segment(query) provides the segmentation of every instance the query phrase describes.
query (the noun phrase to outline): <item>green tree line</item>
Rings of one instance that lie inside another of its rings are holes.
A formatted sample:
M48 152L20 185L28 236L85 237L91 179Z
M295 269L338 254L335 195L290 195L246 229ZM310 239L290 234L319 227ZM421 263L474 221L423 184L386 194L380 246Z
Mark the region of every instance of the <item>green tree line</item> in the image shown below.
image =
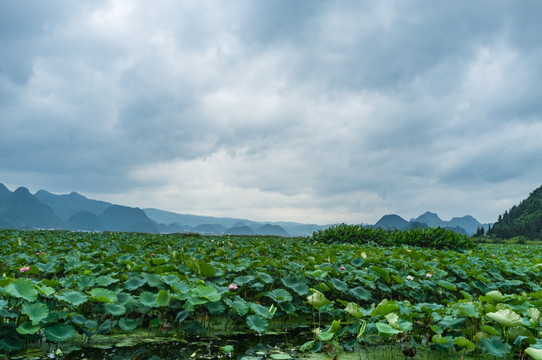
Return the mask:
M524 236L528 238L535 239L542 238L542 186L532 192L527 199L521 201L519 205L515 205L498 217L498 221L494 224L492 228L488 230L487 235L494 236L507 239L518 236Z

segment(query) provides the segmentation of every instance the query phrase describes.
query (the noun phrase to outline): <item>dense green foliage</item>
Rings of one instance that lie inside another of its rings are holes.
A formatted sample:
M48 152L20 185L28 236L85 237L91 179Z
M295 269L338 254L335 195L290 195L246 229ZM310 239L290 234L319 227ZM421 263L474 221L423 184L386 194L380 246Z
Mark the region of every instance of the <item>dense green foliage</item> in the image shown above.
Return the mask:
M395 230L378 228L366 227L362 225L354 225L340 224L315 232L312 236L313 240L327 244L336 243L365 244L375 244L383 246L399 246L403 245L439 249L444 249L465 250L473 247L472 241L466 236L441 227L433 228L415 228L407 230Z
M542 186L532 192L527 199L523 200L518 206L514 205L510 210L506 211L503 215L499 215L498 221L494 225L487 233L488 235L506 239L518 236L523 236L532 239L538 239L542 238Z
M0 267L3 273L0 279L0 354L16 354L25 348L51 347L48 351L60 344L64 352L82 340L91 343L95 335L146 330L150 334L166 334L173 338L199 334L218 335L230 332L260 333L312 327L315 338L302 347L317 351L332 343L334 349L354 349L357 344L400 344L405 347L432 348L441 351L456 351L466 349L502 357L507 353L524 351L529 345L542 346L540 315L538 309L542 307L542 289L541 284L542 248L533 246L509 246L483 245L462 252L405 246L385 247L370 244L326 243L310 239L267 237L217 237L120 233L89 233L5 230L0 232Z

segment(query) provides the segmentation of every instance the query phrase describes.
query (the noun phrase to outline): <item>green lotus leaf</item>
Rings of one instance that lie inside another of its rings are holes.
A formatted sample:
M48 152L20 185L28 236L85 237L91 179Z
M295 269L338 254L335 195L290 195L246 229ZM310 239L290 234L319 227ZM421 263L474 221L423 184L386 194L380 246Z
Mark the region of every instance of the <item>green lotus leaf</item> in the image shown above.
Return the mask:
M247 276L243 276L237 277L233 282L239 286L241 286L250 282L254 280L255 278L254 276L250 275L245 275Z
M528 347L524 352L531 356L534 360L542 360L542 349L535 348L531 347Z
M325 342L328 341L329 341L334 337L335 333L331 332L322 332L318 334L318 339Z
M119 318L118 324L121 329L125 331L131 331L137 328L138 324L138 320L136 319L121 318L120 320Z
M218 302L209 302L205 305L209 311L211 315L216 316L223 314L226 309L226 308L225 304L221 301L216 301Z
M81 292L77 291L71 291L58 295L56 295L56 298L64 301L68 303L76 306L80 305L84 303L88 300L88 296Z
M302 277L298 278L294 276L293 277L292 275L281 278L281 280L284 285L292 290L301 296L304 296L310 293L309 287L307 284L307 279Z
M452 328L454 329L459 327L466 321L466 317L459 317L457 318L449 316L445 316L439 323L443 328Z
M249 306L245 301L241 299L242 300L236 300L231 303L231 307L237 312L239 316L244 316L249 310Z
M310 350L314 345L315 341L313 340L305 342L300 348L300 351L304 352Z
M464 347L468 352L475 350L476 347L474 343L464 337L458 337L453 340L453 343L461 347Z
M399 319L398 315L395 313L390 313L385 316L385 318L390 326L391 325L394 329L398 329L399 327L398 321Z
M41 294L44 296L49 296L55 293L55 289L51 287L44 285L42 286L37 286L37 288L40 294Z
M270 358L274 360L286 360L291 359L293 358L289 355L284 353L275 353L270 355Z
M257 274L257 276L260 280L266 284L274 283L272 282L274 281L272 276L266 273L261 272Z
M30 302L35 301L37 298L38 294L37 290L32 282L24 278L20 278L15 280L5 288L6 292L12 296L18 298L22 298Z
M393 301L390 301L386 299L383 299L372 312L371 315L372 317L379 316L384 316L388 314L389 313L399 310L399 306Z
M494 290L485 294L485 296L481 297L480 298L481 301L492 302L498 302L502 301L503 297L503 295L500 291L496 290Z
M527 311L527 313L531 320L536 323L537 322L540 320L541 312L536 308L529 308Z
M259 333L263 333L267 328L268 327L268 323L266 319L258 315L250 315L246 317L246 322L250 329L251 329Z
M158 258L156 257L152 259L152 261L154 265L159 266L164 265L167 261L167 260L163 258Z
M384 279L386 283L390 283L391 281L391 279L389 271L383 268L376 266L371 267L371 269L380 277Z
M35 324L35 326L32 322L28 321L22 324L18 327L16 329L17 332L22 335L33 334L35 334L42 327L38 324Z
M159 274L143 273L142 275L143 277L147 282L149 286L158 288L162 286L162 280L160 275Z
M146 283L146 280L144 278L130 277L129 279L125 281L124 285L125 289L132 291L142 286Z
M346 312L351 315L358 320L364 316L364 314L361 308L358 304L350 302L349 302L344 310Z
M332 303L326 298L324 294L323 294L317 290L313 289L310 290L314 293L313 294L307 297L307 299L308 303L317 308L319 308L327 304L328 304Z
M122 305L110 303L106 303L105 305L104 303L104 309L109 313L115 316L119 316L125 314L126 312L126 307Z
M158 294L157 300L157 304L160 306L167 306L171 303L170 302L171 299L169 290L160 290Z
M340 320L334 320L329 328L329 329L326 330L326 332L331 333L335 333L341 328L340 324Z
M10 352L16 352L21 350L23 345L23 339L21 338L16 338L8 336L3 336L0 340L0 350L2 350L9 353Z
M106 275L101 275L103 276L99 276L96 280L96 283L97 285L105 287L109 285L119 281L118 279L115 279L110 276Z
M251 310L256 314L265 318L270 318L271 316L270 312L268 311L270 310L268 307L258 304L250 302L251 303L248 303Z
M333 278L331 278L330 281L332 285L335 289L339 291L344 292L348 291L349 288L347 283L339 279Z
M197 285L195 289L199 297L206 299L212 302L218 301L222 298L221 297L216 288L211 286L201 285Z
M266 295L273 300L278 303L284 302L288 302L292 301L292 297L290 293L287 290L283 289L275 289L273 290L268 292Z
M507 334L508 342L513 344L516 340L518 337L529 338L534 338L534 336L532 332L528 329L523 326L515 326L508 329Z
M91 295L91 300L97 302L110 303L114 303L118 301L117 295L114 291L103 288L93 288L89 293L90 297Z
M39 301L34 303L24 303L21 310L21 313L28 315L29 318L34 326L42 320L46 318L49 314L49 310L47 306Z
M349 293L355 297L356 299L364 301L367 301L371 299L371 292L367 290L360 286L354 288L349 290Z
M486 338L481 341L481 347L484 352L490 355L497 357L503 357L510 351L506 351L506 346L501 338L495 337Z
M522 320L519 314L515 313L512 309L503 309L492 313L488 313L485 315L498 323L503 326L508 327L518 326L522 325Z
M448 339L444 337L440 334L436 334L434 335L433 335L431 340L432 340L433 343L441 345L447 344L449 341Z
M154 293L146 291L142 293L141 293L139 297L139 302L144 305L150 307L158 307L157 301L158 295L158 293Z
M44 334L47 339L52 342L59 342L68 340L74 336L76 332L73 326L64 324L57 323L57 324L51 326L44 329Z
M376 327L380 335L384 336L385 337L390 337L394 335L402 332L401 330L395 329L390 325L388 324L382 323L378 322L380 323L376 323Z
M199 267L200 275L201 275L206 278L211 278L215 276L218 270L211 265L207 263L199 261L201 262L198 263Z

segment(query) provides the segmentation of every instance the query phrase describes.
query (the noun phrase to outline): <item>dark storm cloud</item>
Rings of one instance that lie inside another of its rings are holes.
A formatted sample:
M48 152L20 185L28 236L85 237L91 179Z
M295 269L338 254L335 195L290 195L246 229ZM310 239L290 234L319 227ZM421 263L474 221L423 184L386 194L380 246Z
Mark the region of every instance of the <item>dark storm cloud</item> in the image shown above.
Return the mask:
M498 1L429 3L425 2L361 1L288 1L178 2L165 0L154 3L118 0L97 2L31 1L4 2L0 10L0 181L55 191L77 191L103 195L122 192L128 195L117 200L134 205L159 207L180 211L221 211L233 216L236 199L245 198L236 215L278 213L299 220L330 221L329 213L346 217L343 221L371 221L389 211L412 217L429 210L460 216L467 211L487 222L503 208L495 199L502 194L519 200L540 183L540 144L542 64L540 6L536 1L513 3ZM472 205L473 192L481 197ZM188 208L174 208L181 202Z

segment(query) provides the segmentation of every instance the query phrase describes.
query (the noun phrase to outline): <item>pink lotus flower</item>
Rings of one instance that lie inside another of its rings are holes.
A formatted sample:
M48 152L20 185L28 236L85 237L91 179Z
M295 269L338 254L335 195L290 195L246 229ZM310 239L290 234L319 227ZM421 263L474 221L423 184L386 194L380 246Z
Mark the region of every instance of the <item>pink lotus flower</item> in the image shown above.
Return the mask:
M343 266L340 266L339 269L344 271L347 269Z
M431 278L432 276L432 274L431 273L427 273L426 276L427 278Z
M38 256L40 255L40 252L37 252L35 253L37 257Z
M23 273L30 270L30 267L28 266L23 266L25 267L21 267L19 271L22 273Z
M238 289L238 285L234 283L233 283L229 285L228 288L228 289L233 291Z
M155 256L155 254L153 253L151 253L151 256Z

